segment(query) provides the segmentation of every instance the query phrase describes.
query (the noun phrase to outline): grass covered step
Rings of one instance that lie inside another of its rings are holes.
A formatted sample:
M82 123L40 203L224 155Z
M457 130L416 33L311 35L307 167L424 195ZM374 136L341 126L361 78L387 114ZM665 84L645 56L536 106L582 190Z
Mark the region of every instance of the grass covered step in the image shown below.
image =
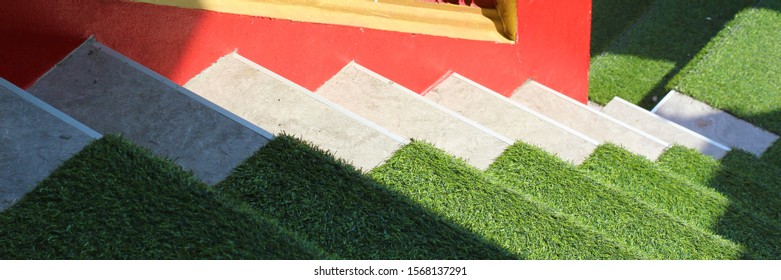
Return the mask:
M482 172L430 145L423 142L414 141L398 150L385 164L369 172L371 176L389 188L408 197L429 211L437 213L498 244L522 259L635 259L644 257L631 249L626 248L583 226L562 215L553 213L528 199L523 195L496 184L489 182Z
M781 259L781 224L779 220L781 208L781 192L777 183L779 176L778 170L758 160L752 154L734 149L720 162L679 145L671 148L659 158L659 165L669 172L714 189L727 196L731 203L724 216L720 218L714 230L719 234L744 245L749 257L757 259Z
M273 221L258 215L244 205L226 199L171 162L154 157L147 150L139 148L116 136L107 135L91 144L66 162L15 205L0 215L0 258L5 259L318 259L326 257L320 249L293 236Z
M519 142L512 146L489 168L488 173L497 182L508 186L561 213L565 213L581 223L591 227L626 246L639 249L643 253L645 258L658 259L732 259L743 257L740 246L713 234L692 226L662 211L636 199L624 192L596 181L572 165L531 145Z
M605 144L598 147L592 155L579 168L587 173L591 177L608 185L613 186L634 197L655 207L663 210L693 225L706 229L712 229L718 220L725 212L730 202L725 196L713 190L677 177L671 176L665 171L657 167L655 163L641 156L633 154L622 148L613 144Z
M713 188L707 183L703 184L700 179L690 180L669 170L673 169L682 171L696 177L707 168L696 170L690 166L710 166L718 162L709 157L682 147L675 148L663 155L663 161L676 166L671 168L660 165L613 145L608 144L600 147L594 153L580 168L587 172L590 176L624 191L638 199L702 228L720 235L745 246L746 258L762 259L777 258L781 255L781 225L766 216L764 210L779 211L777 207L772 209L761 205L769 199L780 194L769 194L761 198L747 191L743 185L731 188L719 187ZM732 152L725 160L729 161L739 152Z
M421 207L412 201L365 176L354 168L328 154L292 137L283 135L276 138L241 165L224 181L216 186L222 191L250 204L256 210L277 219L286 227L300 233L327 251L348 259L508 259L517 257L483 238L449 222Z
M712 188L728 197L732 203L738 203L749 211L762 214L775 221L781 221L781 171L773 166L769 165L757 160L752 154L738 150L734 150L728 154L720 162L684 147L675 146L670 149L658 159L659 165L669 171L698 183Z

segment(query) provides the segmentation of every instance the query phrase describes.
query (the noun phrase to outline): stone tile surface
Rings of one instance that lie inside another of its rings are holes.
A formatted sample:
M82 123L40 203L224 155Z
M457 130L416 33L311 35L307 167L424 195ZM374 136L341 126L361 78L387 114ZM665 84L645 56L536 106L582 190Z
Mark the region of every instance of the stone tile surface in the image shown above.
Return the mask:
M369 170L381 164L406 141L399 137L393 137L363 122L340 111L333 106L319 101L315 95L254 64L236 55L228 55L188 82L185 87L226 109L275 134L288 133L306 140L323 149L331 151L338 157L342 158L365 171Z
M659 139L634 129L629 126L585 105L568 98L538 83L532 81L519 88L510 99L522 104L586 135L601 142L610 142L622 146L628 150L652 160L656 160L670 144Z
M682 94L672 91L654 108L653 112L680 125L730 147L742 149L760 157L779 137L774 134L757 127L745 121L735 117L723 111L715 109L704 103Z
M522 105L518 104L503 96L480 87L458 75L453 75L445 80L429 92L426 97L497 132L514 140L518 140L541 147L545 150L575 164L580 164L594 151L598 142L578 134L549 119L543 117Z
M43 180L63 162L81 150L99 135L82 131L64 120L59 118L28 100L23 99L19 94L27 94L4 80L0 79L0 211L4 210L12 205L35 187L37 183Z
M100 44L87 42L31 87L29 92L103 134L119 134L138 145L149 149L158 155L169 158L187 170L193 171L195 175L208 184L215 184L227 177L231 170L269 141L267 137L189 96L187 92L148 70L118 55Z
M696 150L702 153L718 159L723 158L730 149L724 145L716 142L708 138L665 119L618 97L616 97L604 107L603 112L656 137L673 144L679 144Z
M343 69L316 92L330 100L387 129L396 134L406 137L426 141L456 156L464 159L470 164L481 169L486 169L510 144L486 131L457 117L455 113L449 112L420 96L401 88L356 64L352 63Z

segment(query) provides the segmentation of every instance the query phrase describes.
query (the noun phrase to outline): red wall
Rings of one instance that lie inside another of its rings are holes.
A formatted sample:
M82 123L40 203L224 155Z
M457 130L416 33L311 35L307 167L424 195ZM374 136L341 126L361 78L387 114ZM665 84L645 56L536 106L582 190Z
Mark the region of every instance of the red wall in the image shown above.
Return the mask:
M108 0L28 0L2 4L0 17L0 76L22 87L27 87L87 37L94 34L98 40L180 84L184 83L222 56L235 50L252 60L312 90L317 88L349 62L353 60L415 91L423 93L450 71L457 72L507 96L530 77L583 102L587 101L591 1L551 0L542 1L519 0L519 41L513 45L339 26L295 22Z

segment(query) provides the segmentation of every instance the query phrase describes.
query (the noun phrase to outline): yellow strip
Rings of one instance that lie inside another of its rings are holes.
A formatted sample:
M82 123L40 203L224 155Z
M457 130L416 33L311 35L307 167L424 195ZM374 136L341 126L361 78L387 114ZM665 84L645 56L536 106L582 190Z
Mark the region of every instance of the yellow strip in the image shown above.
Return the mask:
M476 40L513 43L509 38L516 38L511 32L506 38L504 25L497 10L420 2L413 0L387 0L375 2L374 0L207 0L132 0L137 2L208 10L227 13L276 18L298 21L354 26L385 30Z
M517 40L517 30L518 26L517 11L517 0L497 0L497 9L500 17L503 24L504 29L503 34L504 34L513 40Z

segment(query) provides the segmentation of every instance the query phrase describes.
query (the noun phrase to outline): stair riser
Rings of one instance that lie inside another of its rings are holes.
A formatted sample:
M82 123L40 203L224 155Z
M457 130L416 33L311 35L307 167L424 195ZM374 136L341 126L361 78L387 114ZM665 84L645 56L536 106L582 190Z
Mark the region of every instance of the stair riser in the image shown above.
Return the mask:
M582 163L598 145L597 141L586 137L551 120L540 114L510 100L455 73L436 87L425 97L441 105L475 121L484 126L512 139L539 146L551 153L555 154L568 161L578 164Z
M702 153L718 159L723 158L730 149L724 145L714 141L697 133L676 124L670 121L617 97L616 97L601 110L603 112L647 133L655 136L670 143L679 144L696 150Z
M464 159L477 168L486 169L493 161L510 144L511 140L479 125L475 122L457 114L402 87L352 62L316 92L316 93L341 106L399 135L429 142L442 149Z
M29 89L32 94L104 134L119 134L139 145L148 148L158 155L172 159L186 169L191 170L201 179L210 184L215 184L226 177L234 167L269 141L271 134L238 118L166 80L153 72L98 43L88 41Z
M591 108L568 98L536 82L529 82L518 90L510 99L516 101L588 136L601 142L610 142L624 147L629 150L655 161L670 144L652 136Z
M37 183L44 179L63 162L79 151L95 139L100 138L100 134L51 107L34 97L0 78L0 137L0 182L0 211L9 207L34 188Z
M379 165L404 143L404 139L382 130L376 125L352 115L347 111L330 103L287 80L235 54L225 57L186 84L187 88L220 106L275 134L286 133L302 138L323 149L333 152L336 156L344 159L360 169L367 171Z

